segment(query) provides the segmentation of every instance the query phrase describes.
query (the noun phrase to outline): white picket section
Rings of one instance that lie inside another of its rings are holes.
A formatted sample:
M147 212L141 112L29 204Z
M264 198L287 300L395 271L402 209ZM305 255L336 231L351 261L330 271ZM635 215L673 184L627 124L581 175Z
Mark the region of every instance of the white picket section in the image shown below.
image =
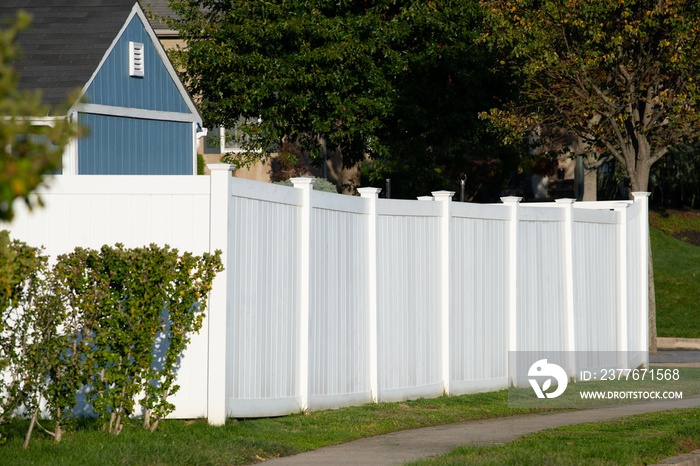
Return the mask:
M615 261L616 239L615 211L575 210L573 239L574 273L575 333L576 347L581 351L616 351L617 320L616 289L614 285L616 281L616 265Z
M522 205L519 210L518 239L518 295L519 311L516 324L518 330L516 347L518 351L566 351L566 319L564 258L565 254L563 229L564 215L563 209L548 209L533 205Z
M245 361L245 364L231 364L231 389L227 408L238 416L275 415L297 411L301 402L298 384L299 277L297 272L301 193L289 187L271 185L255 199L249 197L258 183L236 180L244 183L234 183L230 208L229 250L232 256L229 264L230 296L228 342L231 346L231 361Z
M377 241L378 263L378 369L379 373L378 394L379 401L394 401L408 398L438 396L443 392L441 369L440 342L439 245L436 240L439 232L439 205L435 203L423 203L416 201L387 200L378 206L378 237Z
M449 386L451 393L463 393L507 387L507 294L508 290L506 281L507 255L508 215L505 209L487 205L456 203L453 207L452 228L452 316L450 326L451 357Z
M369 376L369 344L366 272L358 265L367 255L367 204L364 199L346 196L341 200L345 205L340 204L337 195L321 192L315 193L311 224L311 258L310 277L311 295L309 341L310 372L309 403L316 409L371 402L371 392Z
M570 199L551 203L522 204L519 198L503 198L503 204L484 205L452 202L450 192L435 192L432 197L411 201L378 199L379 189L362 188L360 198L313 191L310 179L294 179L295 188L231 178L230 167L218 163L208 177L54 176L49 187L38 190L46 207L29 212L19 204L15 221L4 225L15 238L43 247L52 258L79 246L96 248L118 242L130 247L156 243L199 254L221 248L226 269L214 282L206 324L183 356L173 418L207 417L212 424L222 424L227 416L246 417L268 416L367 403L507 388L511 382L508 366L508 351L626 352L628 367L647 363L647 260L648 224L646 194L635 193L635 202L576 203ZM576 360L577 367L601 367L610 361Z

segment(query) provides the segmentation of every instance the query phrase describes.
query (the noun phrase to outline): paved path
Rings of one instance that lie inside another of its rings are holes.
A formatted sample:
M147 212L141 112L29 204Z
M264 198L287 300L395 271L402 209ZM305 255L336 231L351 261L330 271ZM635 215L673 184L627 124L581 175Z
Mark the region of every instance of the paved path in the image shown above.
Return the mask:
M265 461L265 466L300 465L369 465L375 466L398 465L410 461L442 454L462 445L477 445L496 444L508 442L527 434L554 427L615 419L621 417L678 408L693 408L700 407L700 396L680 400L664 401L550 414L537 414L476 421L404 431L354 441L288 457Z
M650 365L654 366L697 367L700 365L700 351L696 350L666 350L664 351L659 351L649 356Z

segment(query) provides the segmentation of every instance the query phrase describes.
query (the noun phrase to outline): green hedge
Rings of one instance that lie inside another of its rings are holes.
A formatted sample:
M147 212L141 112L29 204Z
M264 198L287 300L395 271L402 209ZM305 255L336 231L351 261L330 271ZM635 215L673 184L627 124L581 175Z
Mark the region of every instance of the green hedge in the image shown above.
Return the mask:
M222 270L220 252L198 256L155 245L129 249L120 244L103 247L99 250L76 248L72 253L60 256L52 268L40 250L10 239L7 232L0 232L0 312L2 316L2 332L0 336L0 367L9 375L0 384L0 424L22 409L31 420L25 443L25 448L36 425L60 441L64 428L75 419L80 398L104 424L106 429L117 435L121 430L123 418L137 413L136 398L144 413L143 422L145 428L155 430L160 420L175 409L167 399L179 390L175 380L180 358L190 341L190 336L200 330L203 322L207 296L216 273ZM46 411L52 421L53 431L44 427L39 410Z

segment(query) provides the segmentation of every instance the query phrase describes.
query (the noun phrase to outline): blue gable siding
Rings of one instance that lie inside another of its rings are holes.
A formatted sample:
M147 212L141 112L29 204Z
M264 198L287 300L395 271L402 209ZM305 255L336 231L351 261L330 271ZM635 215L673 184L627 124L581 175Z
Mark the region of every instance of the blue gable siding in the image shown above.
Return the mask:
M156 50L138 15L135 15L130 22L122 35L93 80L86 93L88 103L131 108L186 113L191 112L167 70ZM144 43L144 56L145 70L144 77L129 77L129 41Z
M78 120L80 125L87 128L88 134L78 140L78 174L90 174L97 175L110 174L167 175L192 175L194 170L193 159L192 123L186 123L89 114L79 113Z

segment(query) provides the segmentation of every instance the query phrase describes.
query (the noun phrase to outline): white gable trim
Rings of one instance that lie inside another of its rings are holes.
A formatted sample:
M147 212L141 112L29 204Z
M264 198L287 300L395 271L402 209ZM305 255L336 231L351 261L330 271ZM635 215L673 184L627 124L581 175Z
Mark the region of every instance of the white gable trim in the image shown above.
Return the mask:
M134 17L138 17L150 39L157 53L187 106L192 113L193 118L186 121L194 121L202 125L202 118L191 97L180 80L167 55L141 8L137 1L134 5L130 14L114 39L95 70L88 81L83 87L78 100L70 111L76 111L79 106L86 105L80 103L91 85Z
M198 115L189 113L182 113L123 107L118 107L87 103L74 106L74 110L83 113L106 115L111 116L126 117L156 120L197 123L201 122L197 119Z

